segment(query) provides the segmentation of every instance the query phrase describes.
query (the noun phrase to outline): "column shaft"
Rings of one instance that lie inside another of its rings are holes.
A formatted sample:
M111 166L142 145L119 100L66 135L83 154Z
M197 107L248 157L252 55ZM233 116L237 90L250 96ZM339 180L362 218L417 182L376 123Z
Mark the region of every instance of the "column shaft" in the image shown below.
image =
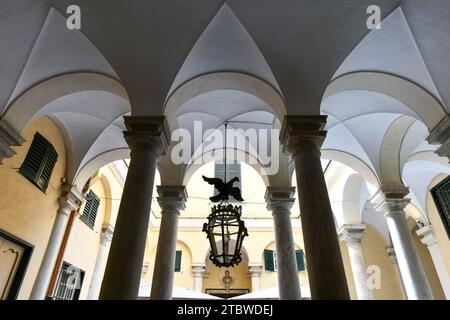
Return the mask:
M408 193L407 188L382 188L374 197L375 201L378 202L375 209L384 212L397 258L398 263L408 299L413 300L428 300L433 299L432 292L421 261L406 222L406 216L403 210L406 205L409 204L409 199L402 198Z
M109 245L111 241L113 232L111 227L113 226L107 225L102 227L102 233L100 239L100 245L98 251L95 265L92 277L90 286L87 297L88 300L94 300L98 299L100 291L102 281L107 259L109 250Z
M168 140L164 117L124 117L128 131L123 133L131 149L130 162L115 226L115 230L113 238L100 294L100 299L136 299L138 295L149 221L149 218L156 165L158 156L162 154Z
M151 294L151 300L171 300L172 298L173 283L175 264L176 240L179 212L176 210L164 210L163 208L160 230L158 240L157 251L153 276Z
M200 292L204 291L203 290L203 277L205 270L205 265L203 264L193 264L192 267L192 271L194 279L193 288L193 290Z
M395 268L396 274L397 272L397 277L401 287L401 291L404 299L407 300L407 295L403 280L401 274L399 267L398 262L396 255L395 250L393 246L389 246L387 247L386 248L386 252L388 256L393 264Z
M300 207L303 234L312 299L350 299L344 268L327 189L320 158L320 147L327 133L323 129L326 123L326 116L285 116L280 136L282 143L287 151L291 152L294 158Z
M439 248L437 243L437 239L434 233L431 225L427 225L416 231L417 234L422 237L420 241L426 245L430 253L432 259L439 279L445 295L446 299L450 300L450 278L446 266Z
M351 266L356 290L357 294L358 300L372 300L373 298L371 289L368 285L368 277L366 269L366 265L364 260L361 242L363 238L363 234L365 229L365 225L343 225L339 232L341 238L346 244L348 249Z
M295 192L295 188L280 188L268 187L266 193L267 209L272 211L274 225L275 241L277 256L277 264L278 268L277 272L278 282L279 296L281 300L301 300L301 295L297 263L295 253L295 244L293 238L292 226L290 218L291 214L290 210L294 202L292 197Z
M297 300L301 299L300 285L299 280L298 271L295 253L295 245L293 240L292 227L290 219L290 210L281 208L273 209L273 214L275 233L275 239L277 255L277 262L278 268L277 272L280 297L281 300Z
M252 293L253 292L255 292L261 290L261 276L263 268L263 266L258 264L259 265L249 265L249 272L251 276Z
M59 206L46 250L33 287L30 297L31 300L44 300L46 297L47 291L55 264L57 259L60 247L63 240L66 227L71 211L77 209L81 202L82 196L71 186L63 185L63 196L59 200Z
M178 226L178 219L180 214L180 210L184 209L185 201L187 197L186 191L183 186L158 186L158 192L160 196L158 199L162 212L161 223L159 233L152 284L151 295L151 299L156 300L171 300L172 298L174 271L175 267L176 245Z

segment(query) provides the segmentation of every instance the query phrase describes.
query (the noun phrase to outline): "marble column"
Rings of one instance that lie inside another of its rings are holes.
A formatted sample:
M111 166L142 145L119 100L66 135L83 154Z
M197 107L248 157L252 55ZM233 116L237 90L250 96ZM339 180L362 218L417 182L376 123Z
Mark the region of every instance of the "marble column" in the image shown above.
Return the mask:
M165 118L161 116L145 116L139 117L124 117L127 129L124 133L124 137L131 149L130 162L119 209L112 241L100 294L100 299L113 299L118 300L137 299L139 289L151 207L151 202L157 159L164 151L170 138Z
M390 246L386 247L386 252L392 263L394 265L401 288L402 294L404 299L408 299L407 296L406 290L405 288L399 267L397 258L394 247L393 246Z
M421 242L426 245L429 251L435 267L439 279L445 295L447 300L450 300L450 278L443 258L437 243L437 239L431 224L429 224L417 230L415 233L421 237Z
M263 265L261 264L250 264L249 267L249 271L251 278L252 292L255 292L261 290L261 277L263 269Z
M295 188L290 187L286 188L268 187L266 193L265 197L267 205L267 209L272 212L274 224L276 252L277 252L277 264L278 268L277 272L278 282L279 296L281 300L300 300L301 296L299 278L295 252L295 247L291 222L291 209L295 200L293 196L295 192Z
M30 300L45 300L52 274L64 236L65 231L69 218L71 212L78 209L82 201L82 194L77 190L75 186L64 184L62 186L62 195L58 200L59 206L50 236L48 244L42 261L30 296Z
M95 265L87 297L88 300L94 300L98 299L99 294L104 272L108 255L110 242L111 242L113 234L113 226L109 224L104 224L102 227L102 231L100 237L100 245L98 251Z
M192 264L192 271L194 279L193 288L193 290L200 292L203 292L203 279L206 268L205 264L203 263L199 263L201 264Z
M332 211L320 157L320 148L327 133L323 129L326 123L326 116L286 116L283 122L280 137L284 150L291 153L295 162L295 166L297 181L297 187L300 205L301 219L312 299L328 299L332 300L345 299L350 299L347 283Z
M411 201L408 199L404 198L409 192L408 188L402 187L393 187L389 188L383 187L372 197L371 201L375 204L375 210L383 213L386 219L397 257L399 267L407 295L409 300L429 300L433 299L432 292L421 261L407 225L404 209Z
M338 233L341 240L344 241L348 249L351 266L358 300L373 300L372 290L368 285L368 278L365 261L363 255L361 241L363 240L366 227L365 225L345 224L339 229Z
M442 145L436 150L436 154L442 157L446 157L450 159L450 116L448 115L442 119L438 125L432 130L427 138L429 144L436 145Z
M21 146L25 140L21 135L17 132L4 120L0 118L0 166L2 163L3 159L13 157L16 153L12 147L13 146Z
M159 195L157 199L162 211L161 221L158 240L151 292L151 300L171 300L172 298L174 271L175 267L176 245L178 226L178 220L180 213L185 207L185 202L187 198L186 190L184 186L158 186L157 191Z

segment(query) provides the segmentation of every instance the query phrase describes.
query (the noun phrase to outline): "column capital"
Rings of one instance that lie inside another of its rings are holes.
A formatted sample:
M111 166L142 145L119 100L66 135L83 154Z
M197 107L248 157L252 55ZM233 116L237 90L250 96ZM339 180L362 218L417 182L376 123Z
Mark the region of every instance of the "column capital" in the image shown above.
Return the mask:
M386 252L388 256L393 264L397 264L397 258L395 250L393 246L387 246L386 248Z
M261 264L249 264L248 269L250 274L253 275L261 276L263 269L263 265Z
M199 277L204 275L206 269L206 265L203 263L193 263L191 266L192 270L192 274L193 272L194 276L198 276Z
M101 241L107 243L105 242L110 242L112 239L114 231L114 227L110 224L109 223L105 223L102 225L101 234Z
M11 127L4 119L0 119L0 165L4 158L9 158L15 155L17 153L10 146L19 146L23 144L25 140L20 133L16 132L16 130Z
M295 201L294 194L295 196L295 187L267 187L265 195L265 199L267 204L267 209L272 212L276 208L282 208L287 210L291 209Z
M185 186L157 186L157 190L159 197L156 197L161 209L170 209L179 211L185 209L185 203L188 197L187 192Z
M170 135L166 118L165 116L124 116L124 120L127 131L124 131L124 137L128 144L132 152L147 151L154 151L157 156L162 155L170 141Z
M431 130L430 134L427 138L428 143L434 145L440 144L441 146L435 151L439 156L446 157L450 157L450 116L448 115L444 118L443 118L435 128Z
M399 212L403 211L406 206L410 203L410 199L404 197L409 193L409 188L402 186L398 187L381 187L369 200L374 206L374 210L386 214L393 212Z
M434 232L431 224L428 224L421 228L417 230L416 229L416 233L420 238L421 236L421 242L428 246L427 247L437 244L437 238Z
M339 228L338 233L340 240L345 242L348 245L356 244L360 244L364 237L364 233L366 229L366 225L364 224L344 224Z
M325 138L327 133L324 129L327 121L327 116L321 115L306 116L294 115L286 115L283 121L280 133L280 142L284 147L284 151L294 153L304 146L312 146L319 150Z
M80 206L83 200L83 196L78 190L75 185L71 185L64 182L61 187L61 196L58 198L59 208L58 212L65 213L63 214L69 215L72 210L77 210Z

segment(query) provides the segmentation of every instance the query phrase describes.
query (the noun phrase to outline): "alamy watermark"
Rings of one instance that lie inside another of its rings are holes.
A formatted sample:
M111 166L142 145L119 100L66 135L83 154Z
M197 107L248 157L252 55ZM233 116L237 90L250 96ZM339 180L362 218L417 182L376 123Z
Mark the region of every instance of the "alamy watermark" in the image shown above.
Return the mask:
M243 161L250 165L257 165L261 166L260 175L273 175L277 173L279 169L279 156L280 152L279 131L278 129L251 128L246 130L233 128L228 128L226 135L226 155L227 161ZM193 131L181 128L175 129L172 133L171 139L175 144L172 149L171 154L171 159L174 164L194 164L201 165L213 161L221 160L225 157L224 152L225 136L224 131L217 129L209 129L203 130L203 121L194 121Z

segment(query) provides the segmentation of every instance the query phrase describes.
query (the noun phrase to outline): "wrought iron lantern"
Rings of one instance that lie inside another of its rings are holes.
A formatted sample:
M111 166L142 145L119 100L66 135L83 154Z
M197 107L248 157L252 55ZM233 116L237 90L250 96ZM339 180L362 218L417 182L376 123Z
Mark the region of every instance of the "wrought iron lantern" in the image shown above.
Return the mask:
M220 192L209 199L213 202L219 202L219 205L214 205L211 209L211 213L208 217L208 223L203 224L203 232L206 232L210 243L210 259L217 267L232 267L239 264L242 260L241 249L244 237L248 235L246 227L241 219L242 211L242 206L233 205L228 203L229 197L231 196L238 201L244 201L241 196L241 192L239 188L233 187L233 183L240 180L236 177L227 182L226 167L226 155L224 160L225 168L224 180L217 178L208 178L203 176L204 180L215 187ZM226 149L226 142L227 124L225 121L225 151Z
M231 204L225 204L222 202L221 204L215 205L211 208L211 213L208 217L208 223L203 224L203 232L206 232L210 243L210 259L217 267L232 267L239 264L242 260L241 249L243 240L245 236L248 236L247 230L241 218L242 210L242 206L234 206Z

